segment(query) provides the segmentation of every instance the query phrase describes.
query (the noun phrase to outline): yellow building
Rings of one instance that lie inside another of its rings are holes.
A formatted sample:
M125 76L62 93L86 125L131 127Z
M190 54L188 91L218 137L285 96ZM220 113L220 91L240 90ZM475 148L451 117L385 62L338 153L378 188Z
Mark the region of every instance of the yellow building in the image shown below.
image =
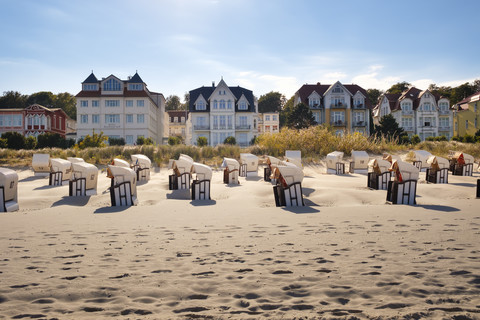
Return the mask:
M473 135L480 129L479 125L480 117L480 92L478 92L457 103L454 107L454 136L458 136Z

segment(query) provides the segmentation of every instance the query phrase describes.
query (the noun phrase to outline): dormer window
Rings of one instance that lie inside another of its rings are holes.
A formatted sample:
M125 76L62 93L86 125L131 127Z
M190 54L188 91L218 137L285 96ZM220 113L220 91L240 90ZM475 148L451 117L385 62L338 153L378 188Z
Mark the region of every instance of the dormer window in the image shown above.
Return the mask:
M96 84L84 84L83 86L83 90L86 91L98 91L98 85Z
M122 84L118 81L112 78L103 83L103 91L121 91L122 89Z
M128 90L133 91L142 91L143 89L143 84L139 83L130 83L128 86Z
M317 97L313 97L309 98L309 106L311 107L315 107L320 105L320 99Z
M240 101L238 108L240 110L247 110L247 105L246 101L242 100L243 101Z
M196 104L196 110L206 110L206 106L204 101L198 101Z
M338 85L333 89L333 93L343 93L343 89L339 86Z

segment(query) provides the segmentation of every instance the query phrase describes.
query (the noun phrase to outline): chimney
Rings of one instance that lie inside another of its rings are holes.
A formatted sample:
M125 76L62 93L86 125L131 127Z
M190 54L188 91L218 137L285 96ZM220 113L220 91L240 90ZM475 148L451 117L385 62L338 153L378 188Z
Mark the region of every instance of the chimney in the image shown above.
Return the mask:
M212 87L215 87L215 81L212 81Z

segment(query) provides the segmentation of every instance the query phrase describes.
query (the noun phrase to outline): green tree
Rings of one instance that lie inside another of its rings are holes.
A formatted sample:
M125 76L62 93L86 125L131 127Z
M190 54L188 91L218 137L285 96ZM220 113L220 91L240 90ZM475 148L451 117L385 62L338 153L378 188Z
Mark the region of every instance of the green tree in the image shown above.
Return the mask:
M1 97L0 98L0 108L24 108L26 107L26 103L28 96L24 95L23 96L20 92L14 91L5 91L7 92L3 92L3 96Z
M88 135L82 140L77 144L80 149L84 149L90 147L105 147L108 139L106 136L104 136L103 132L100 132L100 134L95 133L95 131L93 131L92 136Z
M421 141L420 137L416 134L412 136L411 139L411 143L413 144L417 144L421 142Z
M293 96L288 100L286 101L281 110L279 116L279 123L280 127L286 126L286 116L292 109L293 111L294 103L294 96Z
M231 136L227 137L224 141L224 144L235 145L236 145L236 141L235 137Z
M379 97L384 93L383 91L376 89L367 89L367 95L370 102L372 106L375 106L378 102Z
M7 139L3 138L0 138L0 148L7 148L8 146L7 141L8 143Z
M309 107L302 103L300 103L292 108L284 108L283 112L285 119L285 125L290 128L300 129L309 127L316 124L313 114Z
M410 83L403 81L405 82L400 82L393 85L386 91L386 93L393 94L400 94L409 88L411 85Z
M54 95L54 100L53 105L58 108L61 108L70 118L75 119L76 119L76 97L71 94L67 92L63 92L65 93L60 93L55 96Z
M37 140L35 136L27 136L25 139L25 149L35 149L37 146Z
M406 136L407 135L405 131L399 125L393 115L389 114L387 114L380 119L379 123L380 124L375 127L375 134L378 135L382 135L387 138L392 139L398 139L398 141L402 141L402 136Z
M272 91L264 95L261 95L258 101L258 113L273 112L278 112L281 110L285 103L285 96L278 92L277 92Z
M51 92L43 91L32 94L28 97L26 103L27 101L27 106L29 106L33 104L38 104L46 107L53 106L55 101L55 95Z
M124 146L126 143L124 138L118 138L108 137L108 144L111 146Z
M180 105L179 110L187 110L189 109L189 105L190 97L189 92L185 92L184 97L184 103Z
M26 148L25 147L25 137L21 134L17 132L5 132L0 136L3 138L7 140L7 147L10 149L14 149L18 150Z
M197 139L197 146L202 147L206 146L208 145L208 141L206 137L200 136Z
M50 148L57 147L61 148L65 145L64 140L65 140L60 134L56 133L45 133L37 136L37 144L38 148Z
M171 95L166 98L165 106L165 110L168 111L174 110L178 110L181 104L180 99L177 95Z
M174 145L178 145L183 143L183 141L182 137L178 136L170 136L168 139L168 144L172 146Z

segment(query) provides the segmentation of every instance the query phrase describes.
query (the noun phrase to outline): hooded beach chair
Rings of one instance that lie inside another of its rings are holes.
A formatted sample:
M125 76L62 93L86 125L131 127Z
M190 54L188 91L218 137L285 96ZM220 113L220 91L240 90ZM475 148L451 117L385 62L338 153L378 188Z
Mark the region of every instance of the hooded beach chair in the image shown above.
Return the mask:
M122 159L114 158L111 163L111 165L123 167L127 168L131 168L131 165L126 161Z
M67 160L58 158L50 158L50 168L49 185L55 186L59 186L64 184L68 184L72 173L71 162Z
M13 170L6 168L0 167L0 212L10 212L19 210L18 199L18 174Z
M352 150L351 154L352 160L350 163L349 170L350 173L357 173L366 174L368 173L369 157L368 153L365 151L358 151Z
M69 182L69 196L87 196L96 195L97 193L98 169L95 165L84 162L74 162L71 164L72 168L72 173L71 178Z
M399 160L394 160L389 170L394 173L394 180L388 182L387 196L387 200L393 204L405 204L412 205L416 204L416 196L417 182L419 175L419 169L412 164Z
M192 158L188 155L180 154L178 160L170 160L169 168L173 169L173 174L169 176L169 190L181 190L190 189L191 177L191 169L194 162Z
M192 200L210 200L210 189L212 174L212 169L207 165L194 162L191 169L191 173L196 175L196 176L192 183Z
M238 161L234 159L225 157L222 164L222 167L224 167L224 175L223 182L226 184L239 184L238 175L239 177L239 171L240 165Z
M429 152L424 150L415 150L410 154L413 155L413 156L411 160L414 166L415 165L419 170L420 171L426 171L430 166L430 165L427 160L433 155Z
M330 153L326 156L327 169L327 173L330 174L344 174L345 172L345 165L342 161L344 154L344 153L339 151L335 151Z
M50 175L50 155L48 154L38 154L38 153L33 155L32 160L32 168L34 172L34 175L37 176L46 177Z
M432 155L427 160L428 165L429 163L429 168L427 168L426 173L426 181L433 183L448 183L448 179L449 161L444 158Z
M147 181L150 179L150 175L151 161L148 157L142 154L133 154L135 155L131 155L132 163L132 169L136 172L137 176L137 181Z
M299 167L300 168L304 167L302 166L301 151L297 150L286 150L285 153L285 161L288 162L292 163Z
M66 157L68 158L66 159L72 163L85 163L84 159L83 158L73 157Z
M453 175L468 176L472 176L473 174L473 166L474 160L473 156L470 155L462 152L453 152L450 161L450 171L451 171Z
M303 196L303 192L302 188L301 183L304 177L303 170L297 166L290 163L286 163L286 165L282 165L278 166L274 169L273 175L277 182L277 184L273 188L275 203L277 207L282 206L304 206Z
M108 165L107 172L107 177L112 179L110 190L111 204L113 206L127 206L136 205L138 202L137 198L136 179L136 175L135 171L130 168L124 167L122 166Z
M258 156L254 155L250 153L240 153L240 159L239 164L240 162L239 176L243 177L247 177L247 176L249 172L254 172L256 176L258 172L258 160L259 162Z
M368 165L368 171L367 186L372 189L381 190L387 190L388 186L388 183L391 179L392 173L389 169L391 165L389 161L381 159L371 159Z
M278 165L284 164L285 163L281 160L275 157L271 156L267 156L266 161L267 166L264 169L264 181L272 182L272 174L274 170L274 168Z

